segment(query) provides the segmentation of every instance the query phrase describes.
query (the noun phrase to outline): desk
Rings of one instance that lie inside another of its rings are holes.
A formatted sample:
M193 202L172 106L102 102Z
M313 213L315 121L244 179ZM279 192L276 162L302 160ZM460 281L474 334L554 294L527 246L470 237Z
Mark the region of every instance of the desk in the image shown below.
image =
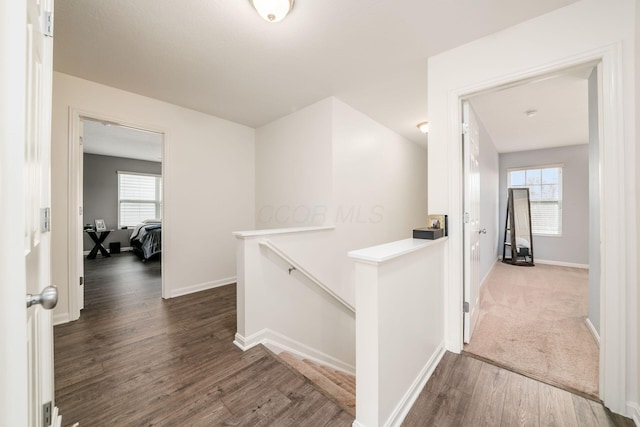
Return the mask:
M104 240L105 240L112 230L97 231L93 230L84 230L89 236L95 244L93 248L88 255L86 259L95 259L98 251L105 257L110 257L109 253L103 245Z

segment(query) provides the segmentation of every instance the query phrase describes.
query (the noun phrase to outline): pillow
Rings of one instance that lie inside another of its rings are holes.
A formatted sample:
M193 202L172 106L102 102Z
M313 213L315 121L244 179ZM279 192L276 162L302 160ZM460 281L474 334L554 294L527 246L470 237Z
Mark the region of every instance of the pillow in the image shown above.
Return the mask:
M147 224L161 224L161 219L147 219L143 221L142 222L142 223Z

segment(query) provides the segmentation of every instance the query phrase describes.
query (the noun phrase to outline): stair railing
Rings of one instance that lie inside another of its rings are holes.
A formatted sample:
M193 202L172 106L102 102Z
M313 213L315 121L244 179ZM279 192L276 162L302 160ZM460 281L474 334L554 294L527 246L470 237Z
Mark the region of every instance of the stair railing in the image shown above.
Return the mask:
M314 284L353 313L355 313L355 308L318 279L312 274L280 249L274 243L267 239L259 240L259 245L267 248L289 264L289 272L290 276L295 270L299 272Z

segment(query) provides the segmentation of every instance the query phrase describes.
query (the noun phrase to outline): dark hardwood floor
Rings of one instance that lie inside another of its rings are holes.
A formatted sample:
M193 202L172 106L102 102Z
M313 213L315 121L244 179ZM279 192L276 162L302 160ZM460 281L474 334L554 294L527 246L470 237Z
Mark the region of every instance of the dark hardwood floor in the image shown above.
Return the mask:
M160 261L150 261L144 264L129 252L86 262L85 307L79 321L55 327L55 354L56 402L67 426L79 421L81 427L162 425L166 426L271 425L288 426L313 425L350 426L354 418L317 390L308 380L293 371L262 346L243 353L232 342L236 330L235 289L232 285L168 300L160 299Z
M231 285L168 300L161 300L159 261L141 262L129 252L86 262L85 307L80 320L55 327L56 404L60 409L66 427L79 421L81 427L114 426L247 426L262 425L285 426L351 426L353 417L324 395L310 382L260 345L244 353L232 344L236 328L236 303L235 286ZM630 420L611 414L599 404L464 355L447 353L405 420L405 426L633 426Z
M633 420L612 413L599 403L501 368L464 354L459 355L447 352L438 366L404 421L403 426L572 426L581 427L614 426L633 427Z

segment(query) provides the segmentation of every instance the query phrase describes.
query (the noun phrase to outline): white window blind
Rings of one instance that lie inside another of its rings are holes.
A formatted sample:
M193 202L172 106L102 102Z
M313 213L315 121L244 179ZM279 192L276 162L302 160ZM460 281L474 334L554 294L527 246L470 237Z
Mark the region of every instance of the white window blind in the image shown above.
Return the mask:
M528 168L508 169L508 188L529 188L530 196L532 230L533 234L542 235L561 236L562 232L562 165L554 165L550 166L541 166Z
M132 227L148 219L161 219L162 191L162 181L160 176L118 171L118 178L119 210L119 228L124 227Z

